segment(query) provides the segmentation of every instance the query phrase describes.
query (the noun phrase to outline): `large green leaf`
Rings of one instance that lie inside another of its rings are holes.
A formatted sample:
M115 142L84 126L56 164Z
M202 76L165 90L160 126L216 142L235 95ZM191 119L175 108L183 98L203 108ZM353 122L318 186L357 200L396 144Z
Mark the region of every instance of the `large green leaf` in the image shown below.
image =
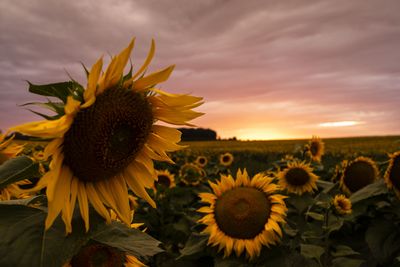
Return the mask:
M300 247L301 254L306 258L315 259L319 262L320 262L320 258L321 256L325 251L323 247L315 245L307 244L301 244Z
M133 255L137 257L141 257L152 256L163 251L163 250L158 247L160 242L148 235L144 233L137 229L133 229L129 228L122 224L118 222L113 222L109 225L104 225L103 228L95 232L91 238L96 241L119 249Z
M119 223L115 222L110 225L106 224L103 218L91 210L90 215L90 229L86 234L83 221L80 216L79 212L75 212L72 221L72 234L66 236L64 224L59 216L55 221L52 227L48 230L44 232L44 224L47 213L43 210L20 205L3 205L0 203L0 244L0 266L10 266L23 267L27 266L48 267L57 267L62 266L78 253L81 248L91 240L115 247L121 250L130 252L139 257L143 257L152 255L160 250L157 246L159 242L139 231L131 229L126 226Z
M356 203L369 198L379 195L387 193L387 188L382 178L380 180L376 182L365 187L351 195L350 200L352 204L356 204Z
M0 188L3 188L12 183L26 179L27 179L39 176L39 165L33 161L33 160L26 156L22 156L8 160L0 166Z
M181 257L190 256L200 254L204 252L207 246L208 236L199 234L193 233L189 238L185 245L185 246L181 251Z
M400 232L397 226L392 221L386 220L376 220L367 230L365 235L365 239L374 257L381 263L390 262L393 257L397 256L396 253L400 253Z
M332 260L332 267L358 267L365 261L358 259L353 259L344 257L340 257Z

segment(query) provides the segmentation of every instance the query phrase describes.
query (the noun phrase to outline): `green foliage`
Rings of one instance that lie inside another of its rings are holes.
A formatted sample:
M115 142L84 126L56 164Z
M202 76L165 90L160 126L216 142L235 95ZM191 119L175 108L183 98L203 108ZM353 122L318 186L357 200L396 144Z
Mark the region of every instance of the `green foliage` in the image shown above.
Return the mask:
M0 266L19 266L58 267L70 261L73 256L78 253L80 249L92 240L114 247L120 250L139 257L151 256L162 251L158 246L159 242L139 230L131 229L117 222L107 225L101 217L92 211L90 217L91 224L95 225L86 233L84 229L84 225L80 215L76 213L72 221L73 233L66 237L64 224L59 217L48 231L44 231L44 223L46 216L46 211L42 209L19 205L4 205L0 202L0 237Z
M10 184L19 181L39 176L39 165L30 158L26 156L21 156L16 158L10 159L1 165L0 166L0 189L5 187Z

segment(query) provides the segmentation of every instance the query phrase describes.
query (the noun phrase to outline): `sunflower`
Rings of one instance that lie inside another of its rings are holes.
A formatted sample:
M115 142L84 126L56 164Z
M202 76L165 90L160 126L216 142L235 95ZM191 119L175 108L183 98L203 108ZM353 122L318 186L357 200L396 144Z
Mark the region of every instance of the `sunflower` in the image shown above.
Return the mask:
M196 164L202 168L204 168L207 164L208 162L207 157L203 156L198 156L195 161L195 165Z
M0 165L9 159L15 157L23 151L23 145L19 145L15 144L12 143L14 138L14 136L12 136L7 139L6 140L6 135L4 135L0 133Z
M324 143L319 137L315 136L313 136L308 145L308 151L312 160L318 162L322 161L321 160L321 158L324 153L325 144Z
M313 173L313 169L309 166L311 165L295 160L297 161L288 162L287 168L279 172L277 176L279 180L279 184L282 189L286 189L288 192L293 193L300 195L306 192L311 192L315 189L317 189L316 181L320 178Z
M153 163L153 159L173 163L166 153L178 150L184 147L177 144L180 140L181 132L173 128L154 124L158 121L178 125L192 126L189 121L202 115L192 109L202 104L202 98L188 95L167 93L154 86L168 79L175 66L171 66L162 70L145 76L145 72L154 55L155 45L153 40L147 59L135 74L129 73L124 76L123 71L129 59L134 44L134 40L118 55L113 57L107 69L102 73L103 62L101 58L94 64L88 74L87 86L81 97L73 94L67 97L63 116L53 120L29 123L10 129L31 136L53 139L45 148L45 157L53 156L48 171L41 179L35 188L37 190L47 187L48 211L45 226L47 230L61 212L67 233L71 232L71 221L73 208L78 199L81 215L85 223L85 229L89 230L89 202L100 215L110 222L109 208L115 211L124 223L129 224L130 214L128 196L128 187L138 196L144 198L151 206L155 207L155 203L147 193L146 188L151 188L156 178Z
M83 247L69 262L62 267L84 267L107 266L114 266L137 267L142 267L146 266L135 257L112 247L99 243L94 243Z
M348 196L355 192L374 182L378 179L379 172L376 163L371 159L363 156L357 158L353 161L346 161L344 164L344 169L341 176L340 181L340 187Z
M351 214L352 210L352 204L350 200L345 196L341 194L339 195L335 195L334 199L333 200L333 205L336 213L340 215L346 215Z
M175 181L175 175L170 173L169 170L156 170L157 177L157 181L155 181L154 186L155 189L156 187L156 185L160 185L163 187L167 188L171 188L176 186Z
M399 151L390 155L390 162L384 176L384 179L389 189L394 189L394 190L399 197L400 197L400 151Z
M182 165L179 172L179 177L180 175L181 180L184 184L193 186L197 186L206 175L205 171L197 165L192 163L185 163L187 164Z
M251 180L246 171L238 170L236 181L231 175L227 176L221 175L221 180L216 183L209 182L214 193L199 193L202 202L210 205L202 207L197 211L207 214L198 221L208 226L202 232L209 234L208 245L218 246L218 251L224 250L224 257L228 256L234 251L238 257L244 252L246 253L248 258L253 259L259 255L263 245L269 246L278 242L282 236L282 231L279 223L284 223L287 209L284 200L286 197L275 193L278 189L277 185L272 183L272 179L260 174L255 175Z
M23 146L21 145L12 144L14 136L11 137L6 140L6 135L0 134L0 165L9 159L16 157L23 150ZM9 200L17 198L25 198L31 196L28 194L23 194L19 186L19 185L23 185L30 184L30 180L25 180L10 184L3 188L0 188L0 200Z
M219 160L220 164L227 167L231 165L234 159L233 155L231 153L227 152L228 153L222 154L220 155Z

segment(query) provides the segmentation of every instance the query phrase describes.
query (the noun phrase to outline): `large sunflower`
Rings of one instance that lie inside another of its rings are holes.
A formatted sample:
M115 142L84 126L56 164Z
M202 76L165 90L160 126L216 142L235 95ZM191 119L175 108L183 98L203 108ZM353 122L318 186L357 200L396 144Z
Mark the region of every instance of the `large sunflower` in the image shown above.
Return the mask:
M390 162L385 174L384 178L387 185L389 189L394 189L395 193L400 197L400 151L399 151L390 155Z
M346 161L344 167L340 181L340 189L348 195L350 195L370 184L374 183L378 178L379 172L378 168L376 164L372 159L365 157L361 156L350 162Z
M321 158L324 153L325 145L323 141L318 137L317 136L313 136L311 140L309 142L308 149L311 159L317 162L321 162Z
M155 208L155 203L146 192L146 188L151 188L156 178L152 159L174 163L165 152L177 151L183 147L177 144L180 140L181 134L178 130L160 125L154 125L158 121L178 125L190 125L189 121L203 114L191 110L202 104L202 98L183 94L171 94L156 88L157 84L167 80L175 66L170 66L160 71L146 75L144 74L154 54L155 46L153 41L149 53L144 63L135 74L129 73L123 77L123 71L134 45L133 41L119 55L114 57L106 70L102 74L102 57L93 65L88 75L87 87L84 91L81 99L75 95L68 97L64 108L65 114L59 118L54 120L29 123L10 129L28 135L53 139L45 149L45 157L52 156L49 172L42 177L35 188L36 190L47 187L48 213L45 226L47 230L61 211L67 232L71 232L71 219L76 200L78 200L81 214L87 231L89 228L88 203L91 203L95 210L109 222L110 218L108 208L114 210L124 223L130 224L130 214L128 196L128 187L137 195L143 198Z
M316 181L320 178L313 173L313 169L311 168L309 164L295 160L296 161L288 162L287 167L278 173L277 176L279 180L279 184L282 189L286 189L288 192L293 193L300 195L306 192L311 192L315 189L317 189Z
M279 189L277 185L272 183L272 179L260 174L255 175L251 180L246 171L242 172L238 169L236 181L232 176L221 176L221 180L216 183L209 182L214 193L199 193L200 200L210 205L202 207L198 211L207 214L198 221L208 226L203 232L209 234L208 245L217 246L219 251L224 250L224 257L228 256L234 251L238 257L245 251L250 260L258 256L263 245L269 246L278 242L282 236L282 231L279 223L284 223L287 209L284 200L285 196L274 193Z

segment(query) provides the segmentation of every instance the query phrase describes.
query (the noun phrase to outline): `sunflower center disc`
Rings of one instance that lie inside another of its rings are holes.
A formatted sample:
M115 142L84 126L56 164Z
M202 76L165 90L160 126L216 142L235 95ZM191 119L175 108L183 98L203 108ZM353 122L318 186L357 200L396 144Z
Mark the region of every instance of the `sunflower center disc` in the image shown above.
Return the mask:
M222 160L225 164L226 163L230 161L230 156L229 156L225 155L227 156L223 156Z
M102 245L94 244L96 245L91 245L84 248L76 255L72 259L70 263L72 267L111 267L116 266L120 267L124 266L125 258L123 253L114 248Z
M200 164L205 164L205 159L204 158L200 158L199 161Z
M310 179L310 176L308 172L302 168L295 167L288 170L285 176L287 183L294 186L302 186L308 183Z
M91 182L102 180L112 177L117 174L130 164L145 143L150 132L153 122L153 116L151 107L145 97L138 93L120 88L110 88L96 98L95 103L91 106L78 112L70 128L64 136L63 150L64 156L64 163L69 166L75 176L82 181Z
M389 174L389 178L393 185L397 190L400 190L400 154L393 159L393 163L390 170Z
M164 175L158 175L158 180L157 182L165 187L169 187L171 183L171 182L168 176Z
M361 161L357 161L352 163L345 169L344 174L344 183L348 189L352 192L355 192L368 185L374 182L375 178L375 171L373 167L369 162Z
M269 218L271 205L265 194L258 189L246 187L239 187L228 191L221 195L216 202L215 209L215 219L220 230L230 237L241 239L252 239L262 232Z
M311 154L315 156L315 154L316 156L318 152L320 147L318 142L312 142L310 146L310 150Z

